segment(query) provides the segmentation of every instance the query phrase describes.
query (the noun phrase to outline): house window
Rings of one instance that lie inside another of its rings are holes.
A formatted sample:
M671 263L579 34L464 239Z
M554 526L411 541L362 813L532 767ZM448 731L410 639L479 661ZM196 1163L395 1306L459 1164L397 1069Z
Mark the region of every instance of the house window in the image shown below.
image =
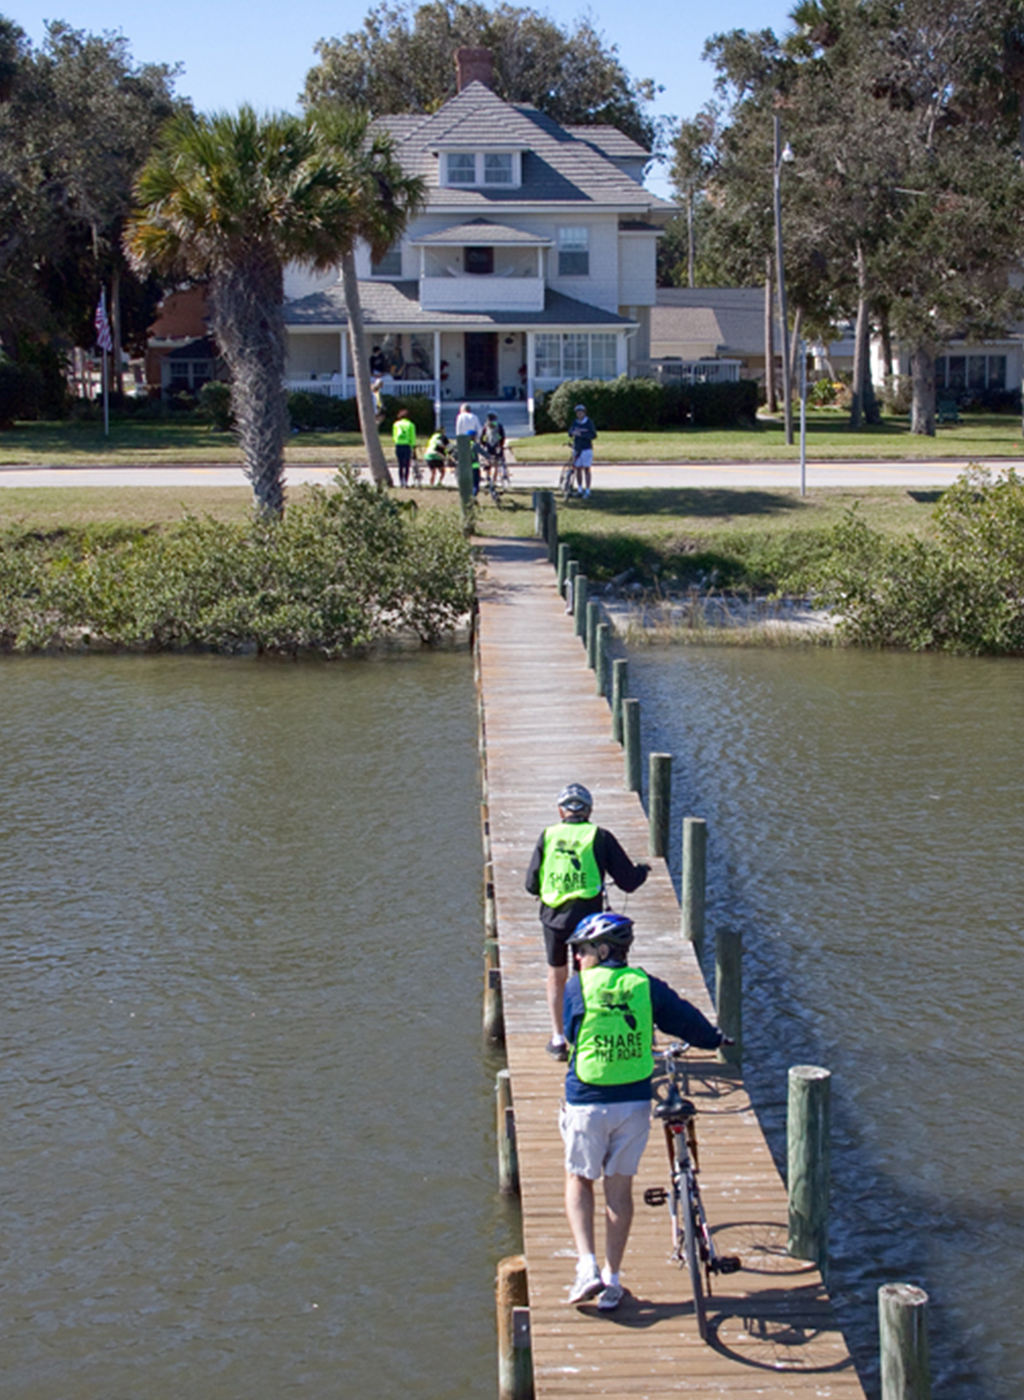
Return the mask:
M938 357L935 362L935 381L937 390L947 389L956 392L990 389L1003 390L1006 385L1006 355L956 355Z
M467 246L464 251L464 264L466 273L473 275L488 275L494 272L494 247L475 246Z
M378 260L371 259L371 276L380 277L397 278L401 277L402 268L401 249L400 244L395 244Z
M539 333L535 339L535 376L542 379L593 378L611 379L615 377L617 364L617 336L610 334L567 333L563 334Z
M558 268L559 276L589 276L589 230L585 227L565 227L558 230Z
M447 183L451 185L476 183L476 157L471 153L464 153L448 152L446 158Z
M511 184L513 179L513 159L511 153L484 153L484 184Z

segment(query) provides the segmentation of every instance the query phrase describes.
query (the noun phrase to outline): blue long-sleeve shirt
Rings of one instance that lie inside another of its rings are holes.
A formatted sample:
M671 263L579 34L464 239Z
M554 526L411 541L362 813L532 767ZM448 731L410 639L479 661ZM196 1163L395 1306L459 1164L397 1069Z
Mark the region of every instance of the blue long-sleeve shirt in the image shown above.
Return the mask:
M722 1041L722 1033L695 1007L676 993L668 984L653 976L649 976L654 1025L666 1035L685 1041L701 1049L717 1049ZM576 1076L571 1055L564 1086L567 1103L581 1104L644 1101L651 1097L651 1079L647 1078L627 1084L600 1086L586 1084ZM564 1017L565 1033L570 1046L576 1043L585 1009L580 979L576 974L567 983L564 996ZM621 966L610 961L606 966Z

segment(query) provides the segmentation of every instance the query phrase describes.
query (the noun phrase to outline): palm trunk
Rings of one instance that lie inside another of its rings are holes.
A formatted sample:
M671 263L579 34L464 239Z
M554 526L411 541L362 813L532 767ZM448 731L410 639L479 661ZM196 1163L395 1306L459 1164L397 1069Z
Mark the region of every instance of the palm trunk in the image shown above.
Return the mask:
M212 300L214 334L231 374L232 408L246 476L252 484L257 511L265 517L280 517L284 510L284 444L288 430L287 400L284 387L285 335L283 316L283 277L279 261L275 257L255 255L214 281Z
M775 370L774 334L774 280L771 255L767 254L766 259L764 326L765 354L765 381L766 403L770 414L774 415L778 409Z
M389 486L393 484L380 439L370 378L369 365L365 349L365 334L356 271L354 252L349 250L342 257L342 279L348 322L359 418L371 476L376 484Z
M935 436L935 387L934 356L930 347L918 346L911 352L910 361L913 394L911 416L911 433L917 435Z

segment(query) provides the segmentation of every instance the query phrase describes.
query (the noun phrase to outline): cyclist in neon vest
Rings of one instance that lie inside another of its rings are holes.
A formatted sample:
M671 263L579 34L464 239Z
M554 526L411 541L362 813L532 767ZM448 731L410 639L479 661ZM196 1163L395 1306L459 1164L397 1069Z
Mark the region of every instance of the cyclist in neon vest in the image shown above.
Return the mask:
M568 941L580 958L580 973L569 981L565 993L564 1022L571 1046L560 1123L565 1148L566 1211L578 1253L578 1266L567 1302L575 1305L595 1299L597 1308L606 1312L618 1307L626 1293L618 1276L633 1219L632 1184L649 1135L653 1029L708 1050L732 1041L664 982L627 963L633 936L632 920L610 911L583 919ZM595 1246L594 1181L603 1177L605 1201L605 1258L603 1271L598 1269Z
M569 783L556 798L560 821L541 832L528 867L525 884L527 892L540 898L539 914L547 952L547 999L552 1031L547 1051L556 1060L566 1060L567 1051L562 1019L564 991L568 974L567 942L582 918L604 909L604 882L607 878L627 894L642 886L651 868L647 863L633 864L613 834L589 821L594 803L589 791L579 783Z

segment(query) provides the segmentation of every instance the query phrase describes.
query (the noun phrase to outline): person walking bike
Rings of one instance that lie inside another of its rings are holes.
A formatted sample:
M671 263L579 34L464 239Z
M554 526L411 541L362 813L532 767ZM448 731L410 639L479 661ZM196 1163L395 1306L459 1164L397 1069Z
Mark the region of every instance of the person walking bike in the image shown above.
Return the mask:
M627 962L634 935L632 920L610 911L588 916L580 922L567 943L579 954L580 972L566 984L563 1022L571 1046L559 1124L565 1148L565 1208L579 1259L567 1301L574 1306L593 1300L600 1311L614 1311L626 1295L619 1276L633 1218L632 1184L650 1133L651 1080L654 1071L653 1038L655 1028L709 1051L732 1041L664 982ZM598 1269L595 1227L595 1182L603 1180L605 1208L605 1248L603 1269Z
M633 863L613 834L590 821L594 799L582 784L569 783L557 797L559 823L545 828L538 839L524 879L528 894L540 896L539 915L547 952L547 1000L552 1032L546 1051L556 1060L566 1060L568 1053L563 1026L563 996L568 974L568 941L583 917L603 910L605 879L611 879L618 888L629 894L643 886L651 867L646 863Z
M574 411L575 417L568 430L573 452L573 462L576 469L578 487L583 498L589 498L591 490L591 472L593 461L593 443L597 435L597 431L583 404L577 404Z

